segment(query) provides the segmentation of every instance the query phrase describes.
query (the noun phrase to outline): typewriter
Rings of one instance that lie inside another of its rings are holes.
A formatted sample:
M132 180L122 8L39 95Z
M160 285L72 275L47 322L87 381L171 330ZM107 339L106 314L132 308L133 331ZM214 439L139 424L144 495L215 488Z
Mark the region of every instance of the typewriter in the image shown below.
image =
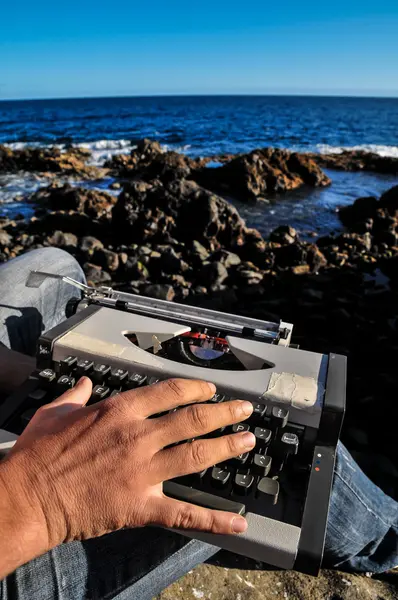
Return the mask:
M147 385L172 377L203 379L214 383L218 391L209 402L222 402L232 399L247 399L253 403L253 415L246 422L210 434L214 436L249 429L258 438L254 450L194 475L164 482L164 491L166 495L202 506L244 514L248 522L248 530L240 536L185 532L187 536L206 541L227 550L279 567L317 575L322 560L336 449L345 409L346 357L334 354L325 355L301 349L291 343L293 325L283 322L275 323L119 292L105 287L94 289L65 277L33 271L27 282L28 286L38 287L45 277L56 277L81 289L83 297L68 303L66 320L41 336L37 350L37 369L19 390L6 400L0 408L0 453L7 451L41 405L47 403L75 384L80 375L90 376L94 386L90 402L100 401L121 391Z

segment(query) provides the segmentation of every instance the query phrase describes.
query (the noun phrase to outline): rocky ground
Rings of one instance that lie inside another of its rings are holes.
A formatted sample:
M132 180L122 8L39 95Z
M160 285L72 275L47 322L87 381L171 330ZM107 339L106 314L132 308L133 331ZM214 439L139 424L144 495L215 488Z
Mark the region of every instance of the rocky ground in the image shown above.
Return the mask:
M222 563L218 565L201 565L161 593L155 600L388 600L396 600L398 596L398 574L394 573L380 577L357 575L328 570L323 570L318 578L312 578L292 571L286 572L266 570L260 565L255 569L246 569L237 561L236 567L231 568L225 567Z
M398 173L398 159L379 160L356 153L327 159L268 148L235 157L217 157L222 166L206 169L207 160L194 160L174 152L163 152L157 143L145 140L129 155L116 156L100 170L89 165L89 155L79 150L12 150L0 147L0 172L31 171L50 174L54 182L28 199L37 207L35 216L27 220L0 218L0 262L34 248L53 245L71 252L82 265L91 285L110 284L126 291L205 306L271 320L283 319L294 323L295 341L308 350L345 353L349 359L348 402L343 439L365 470L392 496L398 497L398 454L396 440L396 368L398 353L398 185L378 198L361 198L339 213L346 232L316 239L312 242L302 241L292 227L279 227L265 240L257 230L247 228L235 207L227 199L234 196L249 203L269 194L305 185L323 186L331 183L319 165L351 169L373 168L382 172ZM394 598L393 583L326 572L317 581L292 573L241 570L246 567L240 558L239 569L225 571L222 567L204 566L162 594L162 600L197 597L214 599L271 597L296 598ZM78 178L117 177L111 193L59 183L60 174Z

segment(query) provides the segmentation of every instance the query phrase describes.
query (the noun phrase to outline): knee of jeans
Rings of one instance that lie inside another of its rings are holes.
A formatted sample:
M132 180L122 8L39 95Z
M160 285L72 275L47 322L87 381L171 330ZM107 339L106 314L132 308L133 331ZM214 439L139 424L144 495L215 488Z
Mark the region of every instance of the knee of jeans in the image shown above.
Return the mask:
M86 279L83 270L75 258L66 251L59 248L51 247L33 250L29 253L30 257L35 261L35 270L40 270L61 275L68 276L80 282L85 283Z

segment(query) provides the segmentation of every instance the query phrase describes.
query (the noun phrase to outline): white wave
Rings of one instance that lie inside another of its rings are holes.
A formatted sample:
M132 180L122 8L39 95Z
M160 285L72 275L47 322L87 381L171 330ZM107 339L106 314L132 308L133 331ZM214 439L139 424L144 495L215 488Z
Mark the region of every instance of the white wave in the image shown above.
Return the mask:
M382 157L391 157L398 158L398 146L394 146L373 144L364 144L353 146L334 146L326 144L317 144L316 147L317 152L324 154L339 154L345 151L357 151L355 150L370 152L377 154Z
M88 161L90 165L101 166L108 160L112 158L112 156L120 154L129 154L136 146L130 140L122 139L120 140L100 140L75 144L75 147L89 150L93 157Z
M40 188L49 185L51 180L45 177L40 177L30 173L23 173L19 174L14 174L0 175L0 205L3 204L22 201L29 195L36 191Z
M191 147L190 143L182 146L178 146L166 144L162 144L162 148L165 152L172 151L183 153L186 153Z
M47 147L48 145L40 143L41 142L15 142L11 143L5 143L1 145L11 148L13 150L21 150L28 147L34 148L43 147Z
M74 143L73 147L89 150L91 153L91 157L88 162L89 165L101 166L113 156L121 154L130 154L132 150L138 146L128 139L112 139L110 140L102 139L88 142ZM39 147L46 148L56 147L65 152L67 148L65 144L46 144L38 142L14 142L3 144L14 150L20 150L28 147L35 148ZM182 146L163 144L162 149L166 152L172 150L183 153L188 152L191 147L190 143Z

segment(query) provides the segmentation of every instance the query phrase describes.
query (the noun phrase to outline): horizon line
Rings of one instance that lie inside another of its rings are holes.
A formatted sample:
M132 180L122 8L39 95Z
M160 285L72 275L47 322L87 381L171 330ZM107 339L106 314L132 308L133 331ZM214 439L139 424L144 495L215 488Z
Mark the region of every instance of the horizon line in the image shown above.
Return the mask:
M185 93L155 93L151 94L129 94L115 95L71 96L40 97L22 98L0 98L0 102L24 102L66 100L115 99L132 98L175 98L179 97L183 98L206 97L293 97L316 98L344 98L367 99L383 99L398 100L398 92L396 96L384 95L362 95L333 93L329 94L323 93L195 93L191 94Z

